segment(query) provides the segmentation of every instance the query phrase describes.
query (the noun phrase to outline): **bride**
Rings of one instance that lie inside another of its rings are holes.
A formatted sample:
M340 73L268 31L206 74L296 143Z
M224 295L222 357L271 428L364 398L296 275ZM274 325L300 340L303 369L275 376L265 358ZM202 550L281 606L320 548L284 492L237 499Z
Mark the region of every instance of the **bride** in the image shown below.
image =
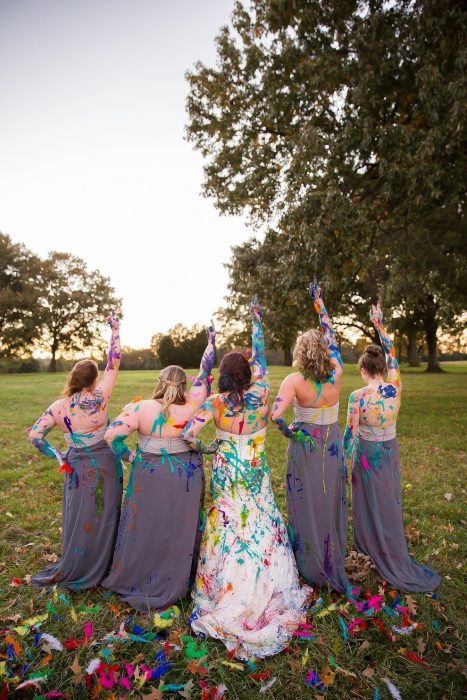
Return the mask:
M269 387L264 349L260 307L255 299L251 305L252 324L252 372L249 363L241 352L232 352L224 356L219 369L219 393L211 396L182 432L183 436L193 449L205 453L215 453L211 484L213 505L208 514L200 552L195 588L193 594L195 606L191 624L194 631L220 639L237 658L264 657L278 653L285 647L304 616L311 588L300 587L295 561L284 523L274 500L265 450ZM217 439L206 447L197 436L212 418L216 425Z

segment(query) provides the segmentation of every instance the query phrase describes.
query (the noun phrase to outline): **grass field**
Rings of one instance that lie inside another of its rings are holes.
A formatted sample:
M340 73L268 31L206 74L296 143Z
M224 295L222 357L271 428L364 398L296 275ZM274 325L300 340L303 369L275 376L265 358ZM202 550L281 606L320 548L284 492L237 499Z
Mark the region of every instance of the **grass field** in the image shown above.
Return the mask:
M154 637L157 630L150 615L134 615L114 596L110 597L101 589L85 593L39 594L26 581L60 552L61 478L52 462L40 456L27 442L24 431L60 393L65 375L0 375L0 521L1 525L0 590L0 692L9 667L18 677L8 679L11 696L40 697L55 691L71 698L149 697L154 698L214 698L209 689L225 684L227 699L268 698L278 700L293 698L391 698L384 677L398 688L404 700L432 698L441 700L464 697L465 561L465 488L467 363L445 363L443 375L427 375L418 370L403 369L404 394L398 429L401 447L404 517L409 546L416 559L437 569L444 578L438 597L416 594L409 601L411 616L420 625L410 636L394 635L392 640L369 619L367 629L349 635L346 642L341 634L339 615L348 623L357 613L341 598L330 610L330 594L322 593L323 605L309 614L313 639L294 639L286 653L250 665L231 662L222 644L208 639L203 661L187 659L187 647L181 649L180 635L190 634L187 622L191 607L188 599L180 602L181 615L170 628ZM153 372L121 372L111 404L111 417L136 394L149 396L157 374ZM121 674L115 670L115 686L104 690L94 674L86 690L84 671L94 657L121 669L124 661L139 668L129 690L117 684ZM268 432L267 447L275 494L281 510L285 514L285 440L273 427ZM50 633L62 641L83 638L83 624L92 620L92 639L75 650L49 650L34 637L37 631ZM343 424L348 393L362 383L354 367L346 367L340 417ZM35 690L14 691L20 682L39 675L46 678ZM363 589L377 594L380 581L371 571L363 582ZM144 663L151 669L168 670L160 679L144 681ZM271 369L272 393L276 391L286 369L277 367ZM384 611L376 616L386 629L401 622ZM102 639L122 625L128 636L111 643ZM325 688L304 683L311 670L320 674ZM166 642L171 666L166 668L156 657ZM47 615L38 625L16 629L24 620ZM407 655L406 651L416 653L424 664ZM389 605L394 601L388 588L385 598ZM252 679L251 674L269 674L261 679ZM61 437L52 433L58 447ZM263 688L276 677L269 689Z

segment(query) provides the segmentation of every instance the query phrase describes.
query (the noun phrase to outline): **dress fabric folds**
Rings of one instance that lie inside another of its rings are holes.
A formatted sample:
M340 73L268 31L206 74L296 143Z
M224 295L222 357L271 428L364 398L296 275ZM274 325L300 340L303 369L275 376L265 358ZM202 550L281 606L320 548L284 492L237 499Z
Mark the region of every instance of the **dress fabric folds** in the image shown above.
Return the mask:
M286 529L275 502L271 486L265 451L266 428L250 435L239 436L217 429L217 437L221 441L214 460L211 486L213 504L207 516L206 528L203 534L195 588L193 595L195 606L191 624L196 633L209 635L222 641L238 658L263 657L278 653L286 646L302 619L310 592L308 586L300 587L298 574Z
M111 571L102 585L119 595L134 608L141 611L166 608L187 594L195 572L201 537L201 510L204 494L204 475L202 459L200 455L189 450L181 439L168 441L158 440L158 453L144 451L152 440L141 443L141 449L133 463L122 511ZM168 452L175 446L184 451Z
M289 441L286 486L288 513L288 528L299 572L307 583L315 587L327 586L343 594L349 585L344 568L347 543L347 522L348 512L346 486L347 475L338 423L325 424L296 422L296 427L312 441Z
M352 479L353 523L355 545L359 551L371 557L379 574L393 586L405 591L427 592L436 590L441 582L440 576L428 566L417 563L410 557L404 532L401 497L399 445L396 436L388 440L366 440L359 435L355 447Z
M38 588L49 588L55 585L75 590L88 589L100 584L107 572L111 563L120 514L122 491L122 470L120 460L101 438L96 444L87 444L83 438L81 444L70 447L67 453L67 461L71 468L71 473L65 473L62 504L62 556L60 560L34 576L31 581Z

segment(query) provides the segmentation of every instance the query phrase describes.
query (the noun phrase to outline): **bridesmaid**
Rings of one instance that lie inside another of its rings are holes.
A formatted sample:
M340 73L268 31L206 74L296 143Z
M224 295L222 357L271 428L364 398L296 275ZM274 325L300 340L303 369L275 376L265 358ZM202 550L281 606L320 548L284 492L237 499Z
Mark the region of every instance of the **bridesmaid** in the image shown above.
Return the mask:
M201 535L200 524L200 511L204 494L204 475L202 457L192 451L181 437L181 431L211 393L211 372L215 357L215 329L211 326L208 330L208 343L202 358L199 373L188 393L186 372L180 367L172 365L162 370L151 400L137 400L127 405L106 432L105 439L115 453L133 463L126 492L111 571L101 585L117 593L134 608L141 611L165 608L186 595L195 572ZM131 454L124 441L134 430L139 432L138 448Z
M392 342L383 324L383 313L378 304L372 307L371 320L377 330L384 352L376 345L367 346L358 364L362 378L367 386L353 392L349 397L347 426L344 436L344 448L353 459L352 486L354 541L358 550L371 557L381 577L397 588L408 591L433 591L440 585L441 579L435 571L412 560L409 554L404 532L401 499L399 447L396 435L396 423L401 401L402 388L399 367ZM383 377L383 372L387 369L387 382Z
M288 528L299 572L307 583L315 587L328 586L341 593L345 592L349 584L344 571L347 531L346 471L338 423L339 399L343 366L339 350L329 317L323 302L319 285L312 283L308 289L320 321L321 331L311 329L298 337L293 356L293 365L299 370L284 378L272 409L271 418L290 441L288 446L287 483ZM293 405L294 421L289 429L283 417L289 405Z
M60 465L58 471L64 473L62 528L62 558L33 577L32 582L37 588L47 588L57 585L72 589L88 589L99 584L110 566L118 523L122 492L122 471L120 461L104 442L104 435L108 424L107 407L116 381L120 363L119 319L112 313L108 320L111 330L111 337L107 357L107 365L102 380L98 383L98 368L94 360L80 360L69 373L63 396L50 406L29 431L29 441L45 455L57 460ZM45 439L55 425L60 429L68 446L67 453L62 453Z

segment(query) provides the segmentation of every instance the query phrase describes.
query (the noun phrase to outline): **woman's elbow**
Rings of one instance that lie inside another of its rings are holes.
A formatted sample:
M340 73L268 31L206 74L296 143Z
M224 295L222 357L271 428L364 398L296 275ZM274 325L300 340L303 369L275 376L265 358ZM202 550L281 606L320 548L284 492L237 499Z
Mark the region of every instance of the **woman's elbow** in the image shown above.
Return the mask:
M113 431L110 429L109 429L105 432L104 436L104 440L110 448L111 446L112 448L112 443L114 438Z

